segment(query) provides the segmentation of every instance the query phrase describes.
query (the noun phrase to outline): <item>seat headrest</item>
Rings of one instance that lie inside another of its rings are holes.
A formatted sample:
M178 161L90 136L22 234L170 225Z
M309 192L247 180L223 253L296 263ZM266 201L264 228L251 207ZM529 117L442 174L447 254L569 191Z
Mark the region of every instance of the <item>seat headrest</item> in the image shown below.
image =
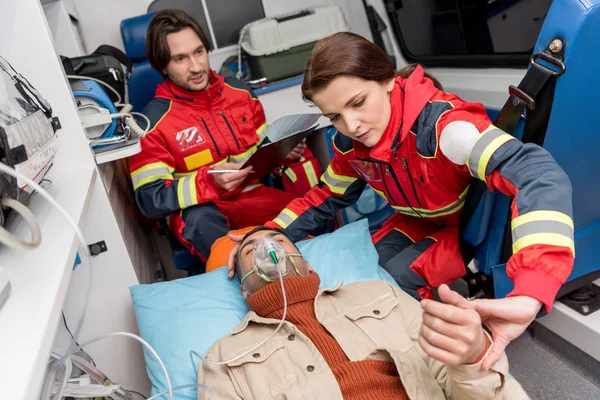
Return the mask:
M155 13L156 12L122 20L120 28L125 50L127 55L134 63L146 59L146 34L150 22Z

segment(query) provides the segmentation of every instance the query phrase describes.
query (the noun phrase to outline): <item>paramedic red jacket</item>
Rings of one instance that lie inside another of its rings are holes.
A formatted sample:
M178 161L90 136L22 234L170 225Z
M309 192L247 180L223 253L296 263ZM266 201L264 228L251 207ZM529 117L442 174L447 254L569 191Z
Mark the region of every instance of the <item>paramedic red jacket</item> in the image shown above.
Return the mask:
M142 141L142 152L131 158L130 169L138 207L145 216L156 219L164 218L175 212L200 203L208 202L221 198L225 193L207 173L209 167L224 161L243 163L254 153L262 140L266 126L263 108L259 101L243 83L237 80L226 80L211 70L209 89L197 92L186 91L167 80L158 86L154 100L146 107L145 112L151 122L152 128Z
M455 95L445 93L435 88L430 80L423 76L423 70L419 67L406 79L396 78L396 85L391 95L392 112L390 122L379 143L371 149L338 133L333 140L334 158L321 178L321 182L303 197L293 201L270 225L284 228L293 241L311 234L340 208L355 203L367 183L401 213L434 221L443 226L457 226L464 205L469 183L473 177L484 181L490 189L515 197L512 206L513 255L507 265L507 273L516 286L510 295L527 295L542 301L549 312L560 286L568 279L574 262L574 251L571 188L569 179L546 150L536 145L523 143L492 125L482 104L465 102ZM453 149L453 154L444 154L439 145L443 132L446 148ZM465 139L468 129L474 130L471 141Z

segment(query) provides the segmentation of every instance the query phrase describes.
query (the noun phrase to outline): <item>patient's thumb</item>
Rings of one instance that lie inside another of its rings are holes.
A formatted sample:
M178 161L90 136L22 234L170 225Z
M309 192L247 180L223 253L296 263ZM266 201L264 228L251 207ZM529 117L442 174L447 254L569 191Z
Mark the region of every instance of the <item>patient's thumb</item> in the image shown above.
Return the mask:
M505 350L505 349L509 342L502 338L503 337L494 338L494 341L490 350L487 356L483 361L482 368L487 371L497 362L500 360Z

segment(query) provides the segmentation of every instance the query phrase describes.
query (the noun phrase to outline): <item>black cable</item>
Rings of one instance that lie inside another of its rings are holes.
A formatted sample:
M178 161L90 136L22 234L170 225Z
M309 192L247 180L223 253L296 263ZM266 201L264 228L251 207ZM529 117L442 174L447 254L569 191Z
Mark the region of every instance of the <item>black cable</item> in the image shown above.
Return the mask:
M138 395L143 399L146 400L147 398L147 397L140 393L136 391L127 389L123 389L127 392L130 393L134 393Z
M62 313L62 318L66 329L69 334L74 341L78 348L80 348L83 352L83 350L80 345L75 339L74 336L68 326L64 312L63 310ZM91 361L94 366L96 366L96 364L92 357L88 354L86 353L90 358Z

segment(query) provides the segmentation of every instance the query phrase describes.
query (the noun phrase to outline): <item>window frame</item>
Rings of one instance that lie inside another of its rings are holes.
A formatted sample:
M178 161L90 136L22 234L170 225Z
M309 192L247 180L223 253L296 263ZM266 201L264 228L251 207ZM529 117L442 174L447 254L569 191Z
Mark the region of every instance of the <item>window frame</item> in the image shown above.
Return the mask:
M506 53L484 54L448 55L435 55L417 56L410 51L404 39L400 25L395 16L396 12L388 2L390 0L385 0L386 10L394 36L397 42L403 57L410 63L417 63L425 65L429 67L444 67L487 68L491 67L506 68L523 68L529 65L531 53Z

